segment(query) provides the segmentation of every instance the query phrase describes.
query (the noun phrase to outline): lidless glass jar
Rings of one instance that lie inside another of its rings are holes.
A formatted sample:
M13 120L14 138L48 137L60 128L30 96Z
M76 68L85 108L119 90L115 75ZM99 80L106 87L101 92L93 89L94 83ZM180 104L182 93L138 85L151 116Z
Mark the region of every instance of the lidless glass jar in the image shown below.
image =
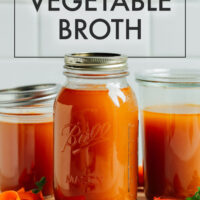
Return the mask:
M39 181L42 177L46 177L46 183L43 189L44 196L49 196L53 194L53 115L53 103L58 90L58 86L54 84L44 84L42 85L37 85L27 86L4 90L0 90L0 191L11 190L17 190L23 187L27 190L35 189L35 182Z
M137 154L138 132L138 111L136 99L134 94L127 82L126 77L128 75L127 68L127 58L117 54L95 53L85 53L81 54L73 54L65 57L65 74L68 80L59 93L55 103L54 112L54 192L56 200L125 200L123 199L131 200L136 199L137 183Z
M200 71L192 69L186 70L182 69L172 70L151 70L135 75L139 85L140 97L141 121L144 143L144 172L145 192L148 199L153 199L153 197L163 197L169 199L183 199L194 195L200 185L200 100Z

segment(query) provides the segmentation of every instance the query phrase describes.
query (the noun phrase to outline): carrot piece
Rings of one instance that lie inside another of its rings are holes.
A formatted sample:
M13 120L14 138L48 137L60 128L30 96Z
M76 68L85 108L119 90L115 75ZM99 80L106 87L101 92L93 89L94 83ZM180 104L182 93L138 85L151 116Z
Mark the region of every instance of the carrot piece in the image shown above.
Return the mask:
M31 192L33 191L27 191L29 192L20 192L19 195L20 199L23 200L44 200L44 198L41 192L40 192L36 194Z
M36 194L31 191L27 191L27 193L24 188L21 188L21 189L16 192L17 191L7 191L0 194L0 200L44 200L44 199L43 195L41 191L40 192Z
M23 189L22 187L21 189L16 192L19 193L24 193L25 191L24 187Z
M7 191L0 194L0 200L20 200L20 198L17 192L13 191Z

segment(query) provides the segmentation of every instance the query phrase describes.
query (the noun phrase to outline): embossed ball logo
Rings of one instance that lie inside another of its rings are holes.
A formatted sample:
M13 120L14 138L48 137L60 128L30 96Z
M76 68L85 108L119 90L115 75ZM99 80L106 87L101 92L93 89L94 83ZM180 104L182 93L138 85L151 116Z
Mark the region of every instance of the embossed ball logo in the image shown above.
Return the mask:
M109 133L111 129L111 125L108 123L98 123L92 126L88 123L84 123L84 125L80 125L82 124L79 122L75 123L70 123L65 125L62 131L62 136L66 137L65 143L63 147L62 148L61 152L65 152L65 151L68 145L69 146L73 149L73 152L71 153L75 154L78 153L81 149L97 145L97 144L108 141L110 136L109 137Z

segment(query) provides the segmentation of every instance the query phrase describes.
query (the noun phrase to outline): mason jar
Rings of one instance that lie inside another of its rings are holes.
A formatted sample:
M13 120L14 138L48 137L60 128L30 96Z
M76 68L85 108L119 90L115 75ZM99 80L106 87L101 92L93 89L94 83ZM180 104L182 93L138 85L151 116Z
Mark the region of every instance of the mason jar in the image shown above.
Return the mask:
M199 157L200 153L200 71L193 69L155 69L153 70L147 70L137 74L136 78L139 85L140 100L141 128L143 135L144 165L144 175L145 191L147 199L153 199L154 197L178 199L183 199L194 195L200 185L200 161Z
M46 183L43 189L43 196L48 196L53 195L53 114L53 105L54 99L58 90L58 86L54 84L44 84L38 85L26 86L4 90L0 90L0 191L11 190L18 190L23 187L27 191L36 188L35 183L43 177L46 177Z
M79 53L65 56L65 71L64 73L67 78L66 82L57 96L54 107L54 192L56 200L66 200L70 199L77 200L113 200L136 199L137 183L137 160L138 126L138 110L136 98L134 93L128 84L126 78L128 74L127 67L127 58L121 55L106 53Z

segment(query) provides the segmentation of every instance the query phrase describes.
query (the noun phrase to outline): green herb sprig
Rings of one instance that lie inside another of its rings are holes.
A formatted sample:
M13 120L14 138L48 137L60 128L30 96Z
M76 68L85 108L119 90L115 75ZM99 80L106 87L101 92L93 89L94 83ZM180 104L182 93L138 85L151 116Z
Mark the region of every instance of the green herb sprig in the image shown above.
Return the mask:
M200 200L200 187L198 187L198 190L193 197L189 197L185 199L187 200Z
M47 178L43 177L39 180L41 181L39 181L34 184L38 187L34 189L31 191L36 194L40 192L40 190L41 192L43 188L46 183L46 179Z

